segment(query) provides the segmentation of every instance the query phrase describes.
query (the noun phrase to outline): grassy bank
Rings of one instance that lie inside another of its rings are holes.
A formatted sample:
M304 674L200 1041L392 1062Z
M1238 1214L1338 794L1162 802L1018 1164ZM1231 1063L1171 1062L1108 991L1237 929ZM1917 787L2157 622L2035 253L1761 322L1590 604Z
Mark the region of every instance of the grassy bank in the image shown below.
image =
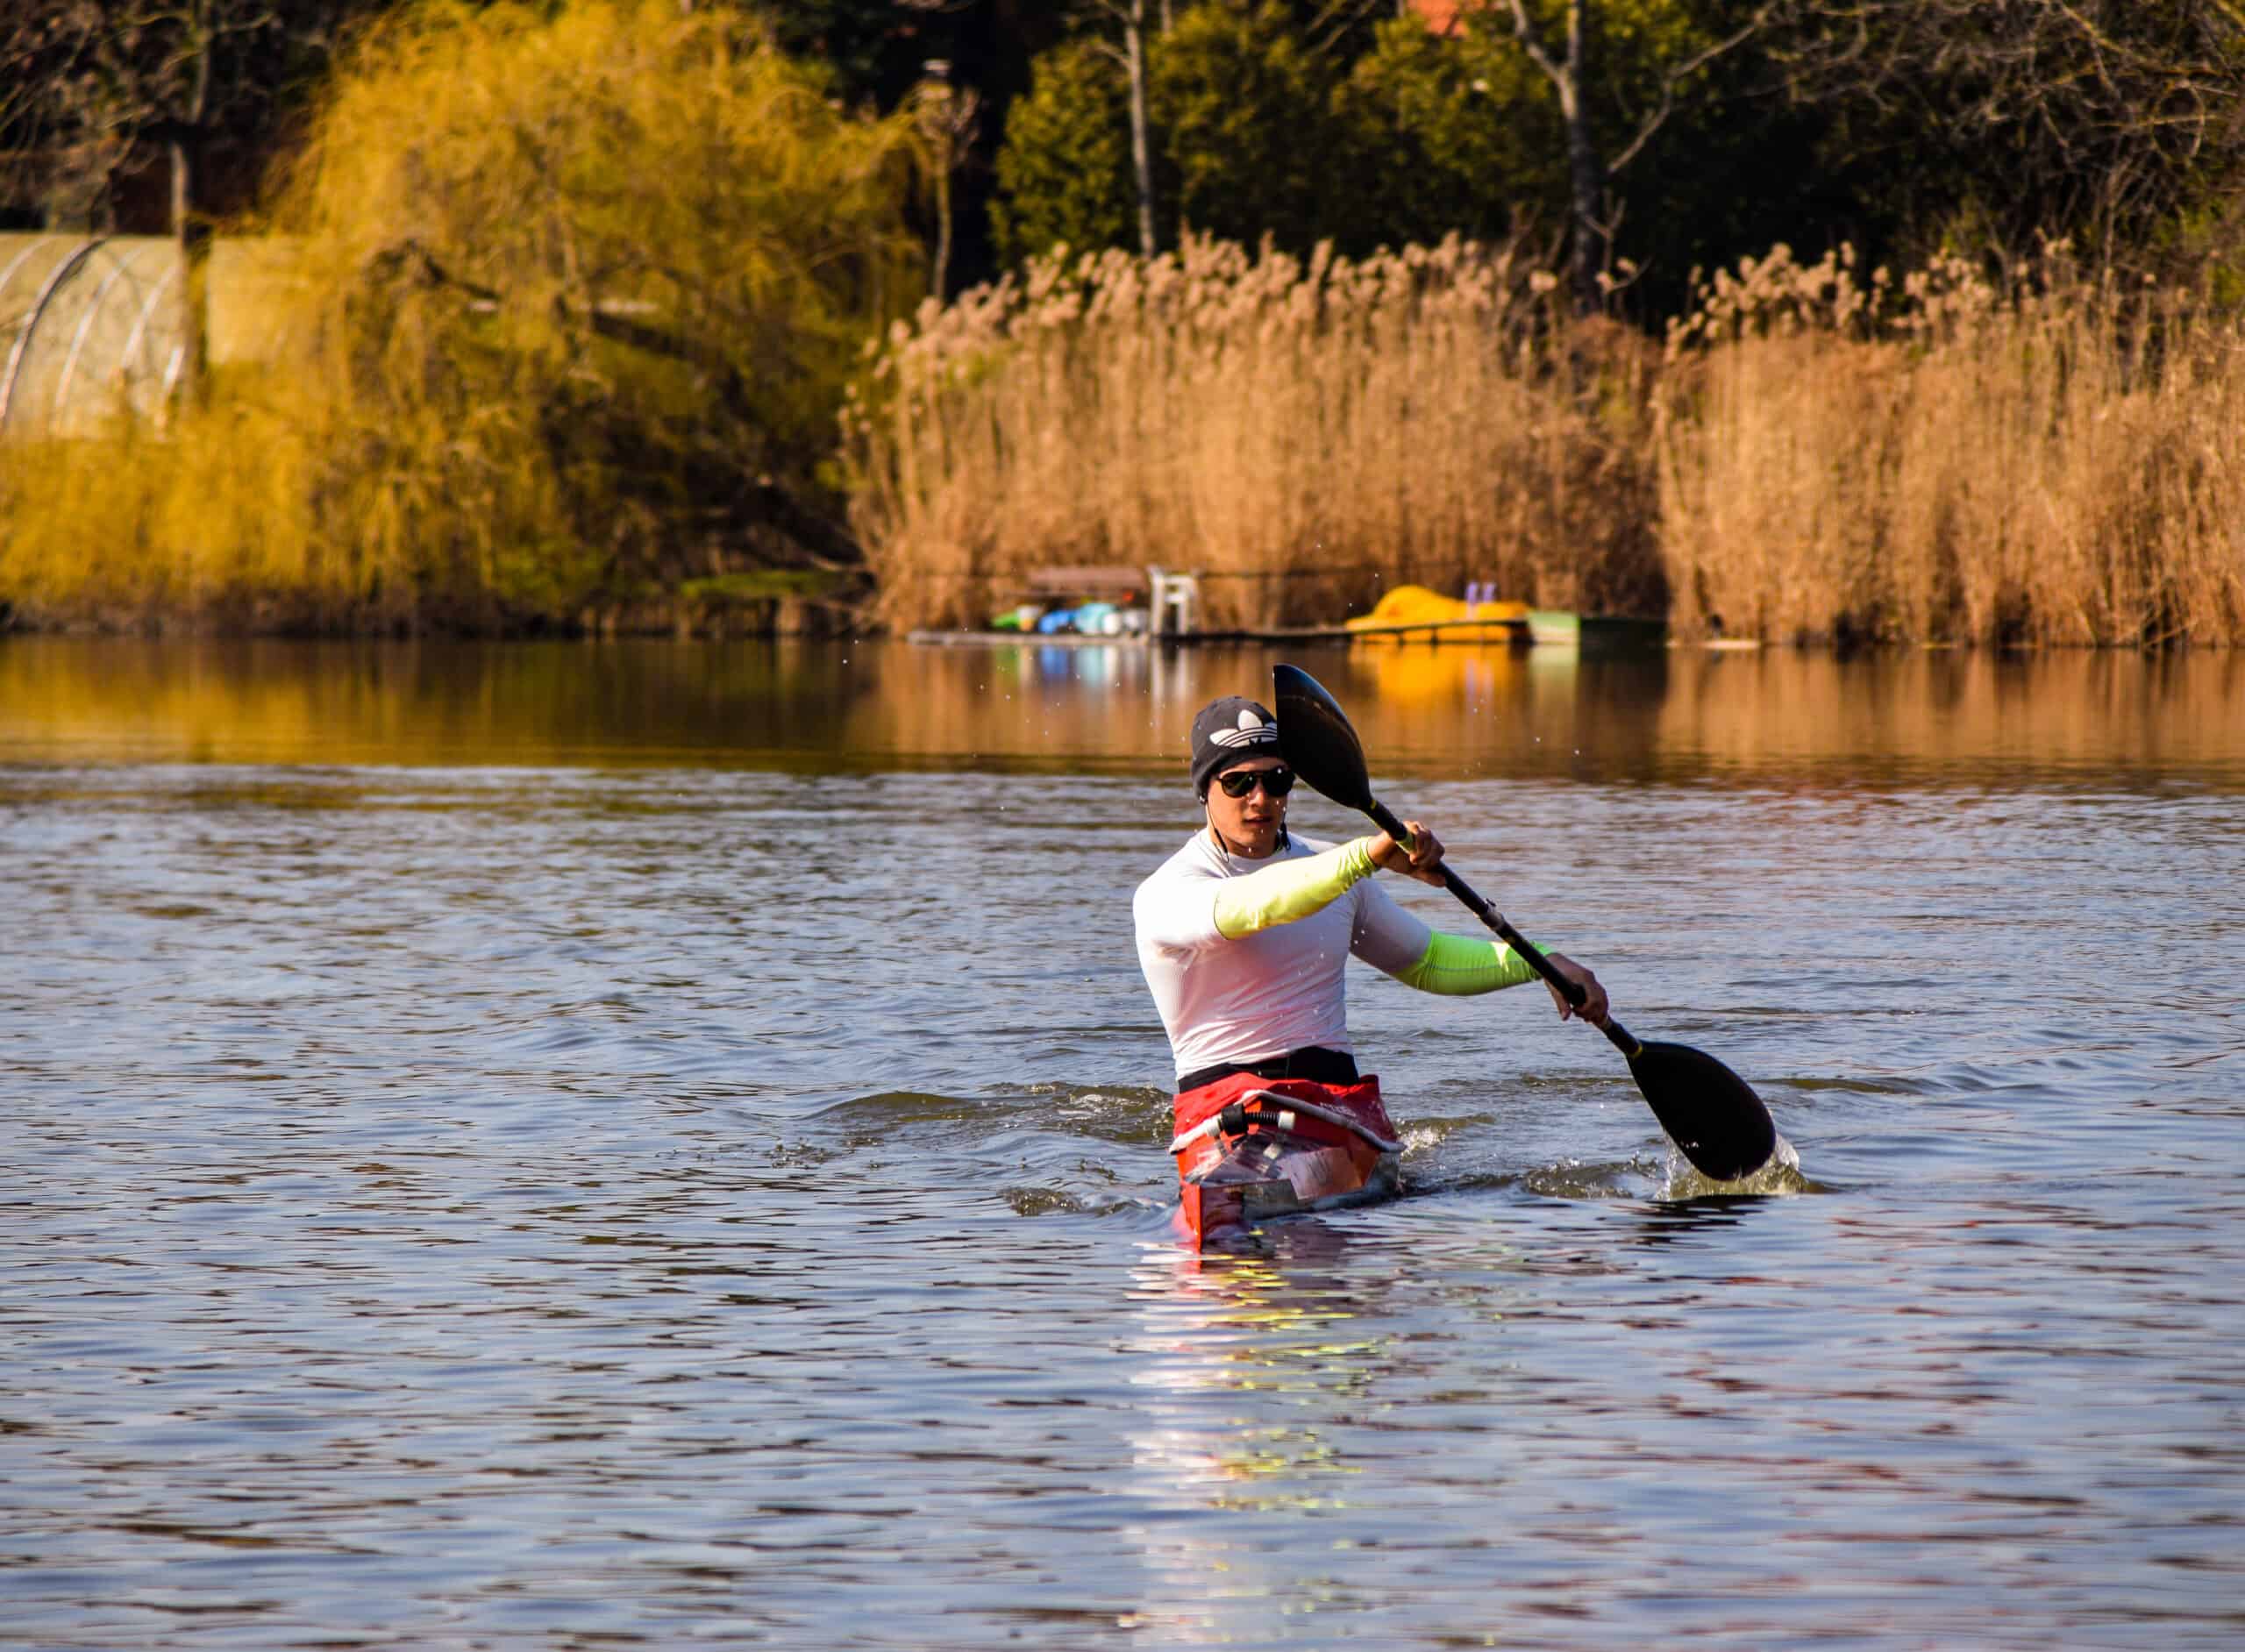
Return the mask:
M1543 277L1503 251L1455 244L1360 263L1297 261L1203 243L1171 260L1054 258L894 332L849 422L858 513L892 623L971 623L1008 601L1032 566L1108 560L1201 568L1219 623L1331 619L1406 580L1454 588L1482 578L1539 606L1670 613L1678 631L1793 640L2142 644L2245 642L2245 329L2181 293L2114 289L2073 267L2063 247L1998 281L1955 261L1893 278L1836 258L1803 268L1782 251L1714 282L1661 350L1605 324L1570 321Z

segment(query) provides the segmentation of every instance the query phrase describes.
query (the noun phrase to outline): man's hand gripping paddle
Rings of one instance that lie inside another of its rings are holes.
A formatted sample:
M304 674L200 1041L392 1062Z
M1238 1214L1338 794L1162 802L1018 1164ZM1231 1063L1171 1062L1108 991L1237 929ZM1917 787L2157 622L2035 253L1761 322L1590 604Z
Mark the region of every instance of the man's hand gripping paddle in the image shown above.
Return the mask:
M1670 1043L1640 1043L1610 1018L1600 1029L1626 1057L1633 1076L1661 1126L1692 1164L1713 1180L1734 1181L1755 1173L1772 1157L1778 1138L1771 1115L1753 1090L1721 1062L1694 1048ZM1288 763L1312 787L1336 803L1361 811L1400 844L1408 838L1404 824L1373 796L1360 743L1340 706L1313 678L1295 666L1281 664L1273 669L1276 714L1282 749ZM1446 864L1441 871L1447 889L1578 1008L1585 1002L1585 990L1561 972Z

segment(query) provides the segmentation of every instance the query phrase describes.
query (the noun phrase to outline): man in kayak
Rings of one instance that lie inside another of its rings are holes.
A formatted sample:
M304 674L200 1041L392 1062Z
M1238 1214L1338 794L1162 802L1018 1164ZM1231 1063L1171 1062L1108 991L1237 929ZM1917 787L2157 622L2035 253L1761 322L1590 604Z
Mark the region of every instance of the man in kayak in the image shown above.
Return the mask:
M1531 966L1500 941L1437 932L1395 902L1372 878L1378 868L1441 887L1442 844L1421 822L1408 822L1408 844L1381 832L1336 846L1293 837L1284 823L1294 775L1282 757L1275 720L1261 704L1234 695L1212 701L1194 717L1190 773L1208 823L1137 888L1133 903L1139 959L1171 1041L1177 1072L1177 1150L1188 1221L1198 1232L1196 1187L1276 1181L1287 1155L1315 1157L1304 1138L1353 1132L1357 1142L1395 1145L1375 1079L1358 1074L1345 1023L1345 965L1351 953L1416 989L1448 995L1479 994L1536 979ZM1579 1012L1554 990L1560 1015L1604 1022L1607 999L1592 972L1554 952L1550 960L1587 993ZM1291 1109L1288 1130L1274 1129L1272 1096L1291 1098L1335 1119L1308 1124Z

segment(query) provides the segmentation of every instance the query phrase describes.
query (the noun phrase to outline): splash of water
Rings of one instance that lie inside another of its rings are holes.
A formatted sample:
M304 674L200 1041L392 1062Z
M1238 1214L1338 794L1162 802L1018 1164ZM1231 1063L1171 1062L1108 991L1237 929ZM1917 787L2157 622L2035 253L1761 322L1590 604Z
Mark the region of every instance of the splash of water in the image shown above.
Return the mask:
M1809 1185L1801 1170L1798 1151L1779 1134L1769 1159L1748 1176L1727 1180L1714 1178L1697 1170L1671 1145L1665 1168L1665 1178L1658 1197L1664 1200L1686 1200L1714 1195L1788 1195L1807 1191Z

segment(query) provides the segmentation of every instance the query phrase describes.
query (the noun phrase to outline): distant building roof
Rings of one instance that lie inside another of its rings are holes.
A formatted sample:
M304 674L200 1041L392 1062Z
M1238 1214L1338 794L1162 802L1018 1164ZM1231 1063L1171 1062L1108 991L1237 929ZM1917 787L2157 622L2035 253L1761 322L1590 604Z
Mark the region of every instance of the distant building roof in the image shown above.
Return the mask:
M1412 9L1422 18L1431 32L1445 36L1458 32L1461 26L1461 13L1466 9L1471 0L1410 0Z

